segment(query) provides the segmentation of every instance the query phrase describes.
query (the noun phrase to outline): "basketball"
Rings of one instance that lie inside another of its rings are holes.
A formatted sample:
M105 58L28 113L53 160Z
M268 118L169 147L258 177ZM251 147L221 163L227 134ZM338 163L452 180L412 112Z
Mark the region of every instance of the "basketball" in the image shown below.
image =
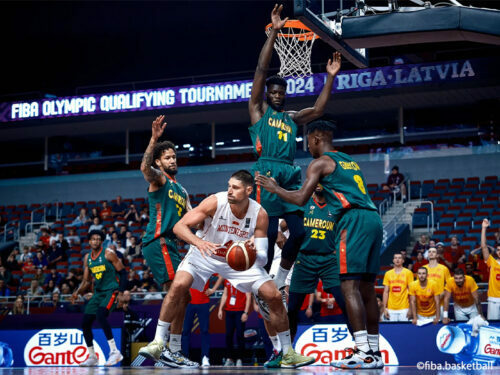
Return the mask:
M226 253L226 260L229 266L233 269L237 271L244 271L252 267L255 262L256 258L256 250L247 245L242 241L233 243Z

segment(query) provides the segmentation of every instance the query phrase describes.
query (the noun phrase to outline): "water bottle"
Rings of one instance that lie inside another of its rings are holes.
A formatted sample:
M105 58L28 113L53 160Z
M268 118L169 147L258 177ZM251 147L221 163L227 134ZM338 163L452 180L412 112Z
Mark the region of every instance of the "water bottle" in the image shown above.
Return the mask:
M455 326L445 325L439 330L436 339L436 345L441 352L454 355L454 358L457 363L472 363L474 362L496 366L500 365L500 329L495 327L484 326L480 328L477 336L472 336L472 325L468 324L459 324Z

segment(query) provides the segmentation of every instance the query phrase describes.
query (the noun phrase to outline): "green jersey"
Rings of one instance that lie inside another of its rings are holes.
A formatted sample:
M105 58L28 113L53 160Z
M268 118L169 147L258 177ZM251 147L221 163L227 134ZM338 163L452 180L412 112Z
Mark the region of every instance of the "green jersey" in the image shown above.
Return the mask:
M328 204L334 212L334 217L336 223L346 210L353 208L359 208L377 211L376 207L369 196L364 179L359 166L350 156L344 153L334 151L324 153L336 163L336 167L334 172L324 177L320 180L320 184L324 187L324 193Z
M143 244L146 245L162 236L168 240L175 241L175 236L172 229L175 225L186 212L188 197L184 188L172 178L166 175L167 181L159 190L152 192L148 192L149 210L150 220L146 230L146 234L143 239Z
M105 256L105 251L102 247L98 254L94 258L91 251L88 256L87 261L87 265L91 274L94 279L94 287L95 291L100 291L117 290L119 287L119 281L118 275L112 263L107 260Z
M304 208L304 228L306 233L300 251L304 253L325 254L333 253L334 247L334 228L335 224L332 211L326 203L320 205L314 198L310 198Z
M278 112L269 106L262 118L255 124L249 127L250 134L254 147L255 151L259 157L272 159L284 162L293 163L295 157L296 147L296 142L297 126L290 116L285 112Z

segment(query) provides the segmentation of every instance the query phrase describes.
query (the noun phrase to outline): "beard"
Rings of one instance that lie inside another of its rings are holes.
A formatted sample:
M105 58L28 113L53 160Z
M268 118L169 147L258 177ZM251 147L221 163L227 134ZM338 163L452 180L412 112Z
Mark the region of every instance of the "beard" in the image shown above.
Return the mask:
M269 97L266 97L266 101L268 105L272 108L277 111L282 111L284 107L285 102L285 98L282 102L280 106L276 106L270 99Z
M178 171L177 168L164 168L165 172L171 176L175 176L176 175Z

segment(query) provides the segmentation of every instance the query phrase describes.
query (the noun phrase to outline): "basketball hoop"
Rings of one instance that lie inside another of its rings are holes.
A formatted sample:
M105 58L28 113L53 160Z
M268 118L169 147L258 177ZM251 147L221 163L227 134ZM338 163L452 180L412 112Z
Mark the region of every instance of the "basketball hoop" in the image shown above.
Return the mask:
M314 41L319 37L310 29L301 22L297 20L288 20L279 32L275 42L274 47L278 53L281 65L278 75L282 77L291 76L295 78L307 76L312 74L311 65L311 52ZM272 28L272 24L266 25L266 34L268 37Z

